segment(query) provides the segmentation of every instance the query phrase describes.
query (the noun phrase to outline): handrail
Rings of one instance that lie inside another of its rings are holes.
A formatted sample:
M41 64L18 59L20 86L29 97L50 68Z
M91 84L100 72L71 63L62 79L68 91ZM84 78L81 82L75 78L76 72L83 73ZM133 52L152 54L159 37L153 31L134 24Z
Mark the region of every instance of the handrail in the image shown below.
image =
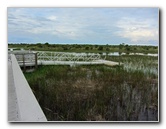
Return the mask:
M38 64L37 63L37 53L25 53L21 52L23 53L13 53L16 57L17 61L19 62L20 66L23 66L24 73L26 70L26 64L24 63L30 62L31 63L35 63L33 64L35 67L36 69Z
M51 61L93 61L101 59L101 56L98 54L91 54L91 55L79 53L64 53L60 52L62 53L58 52L39 52L37 53L38 57L38 60Z
M16 55L11 54L11 58L13 73L14 80L14 84L16 89L16 93L18 106L19 111L20 121L24 122L25 121L34 122L38 121L40 122L47 121L47 120L44 114L35 97L29 85L22 72L15 56Z

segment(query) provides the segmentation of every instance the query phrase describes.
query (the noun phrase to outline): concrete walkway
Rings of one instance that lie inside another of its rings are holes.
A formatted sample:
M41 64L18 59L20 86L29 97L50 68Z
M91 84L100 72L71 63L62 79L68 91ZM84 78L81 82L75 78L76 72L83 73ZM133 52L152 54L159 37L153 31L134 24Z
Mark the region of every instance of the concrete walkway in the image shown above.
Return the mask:
M16 89L14 83L13 72L12 68L11 61L8 61L8 121L19 121L20 119L19 120L19 116L18 112L19 113L18 109L17 100L16 93Z
M97 60L97 62L102 62L102 64L109 66L116 66L124 64L122 63L112 61L104 60Z
M8 60L8 121L11 122L46 122L47 120L44 113L43 112L32 91L20 68L17 61L15 57L15 55L11 55Z
M88 61L51 61L47 60L49 61L42 60L38 60L37 63L37 65L72 65L70 66L75 65L101 65L114 66L118 66L119 64L119 62L110 61L106 60L102 60ZM33 62L28 61L30 62L25 62L25 66L35 66L35 63ZM23 67L23 63L18 62L20 63L18 64L22 67ZM123 63L120 63L121 66Z

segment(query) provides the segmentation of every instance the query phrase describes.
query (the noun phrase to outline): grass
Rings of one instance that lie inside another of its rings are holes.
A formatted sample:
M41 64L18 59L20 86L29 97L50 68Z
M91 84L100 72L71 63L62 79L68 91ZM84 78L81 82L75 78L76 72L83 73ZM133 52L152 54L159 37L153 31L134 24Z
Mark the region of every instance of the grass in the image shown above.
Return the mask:
M122 67L110 67L97 65L91 66L78 66L74 67L64 66L40 66L35 72L31 73L25 73L25 77L26 77L34 93L46 116L48 120L53 121L144 121L149 120L154 121L158 120L158 74L152 72L144 71L145 68L153 69L158 67L156 63L157 59L156 57L134 56L121 56L121 61L126 64ZM111 60L118 61L119 57L106 57ZM133 65L137 68L132 69ZM130 68L126 66L130 64ZM138 69L139 65L142 66Z

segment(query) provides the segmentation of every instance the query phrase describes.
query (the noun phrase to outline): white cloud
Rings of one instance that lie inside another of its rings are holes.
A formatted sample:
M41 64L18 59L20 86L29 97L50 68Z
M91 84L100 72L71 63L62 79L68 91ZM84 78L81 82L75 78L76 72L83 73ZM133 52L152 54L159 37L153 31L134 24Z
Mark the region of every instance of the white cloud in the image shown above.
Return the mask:
M20 33L26 37L31 35L35 37L37 36L41 38L41 40L48 36L52 38L52 40L61 39L62 41L65 40L81 41L104 42L108 41L115 43L123 42L122 40L128 41L137 42L141 40L147 41L148 40L158 40L158 26L156 26L156 21L149 19L143 15L139 15L143 20L135 18L138 16L132 15L128 15L129 11L124 14L120 11L116 11L111 9L106 9L108 10L103 9L71 8L54 8L50 9L40 8L41 9L32 8L28 9L24 8L12 8L8 10L8 32L12 35L17 35L18 38L21 38ZM126 16L123 19L122 16Z
M117 22L117 26L120 30L116 32L115 31L116 35L121 36L121 37L130 39L133 42L143 41L146 42L152 40L158 40L158 27L156 26L154 26L154 21L149 19L149 20L130 18L123 18Z
M56 16L49 16L47 19L54 21L58 19L57 18Z
M123 30L123 33L122 31L123 34L118 34L121 36L125 38L129 38L130 40L136 42L134 41L145 40L145 41L152 40L157 40L158 36L158 32L154 29L136 29L134 30Z

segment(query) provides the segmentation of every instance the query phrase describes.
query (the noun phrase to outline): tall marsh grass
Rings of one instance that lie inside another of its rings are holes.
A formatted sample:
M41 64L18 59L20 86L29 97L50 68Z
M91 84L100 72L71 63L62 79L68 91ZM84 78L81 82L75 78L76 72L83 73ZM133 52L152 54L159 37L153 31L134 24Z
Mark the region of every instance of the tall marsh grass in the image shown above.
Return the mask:
M158 80L157 82L158 75L149 72L148 74L141 70L137 69L126 69L125 66L119 67L112 67L93 65L95 66L78 66L74 67L64 66L40 66L35 72L31 73L25 73L25 77L26 77L36 97L48 120L53 121L157 121L158 119ZM144 67L148 66L147 62L152 61L151 58L147 59L136 57L138 59L131 59L131 57L124 57L121 62L128 62L134 64L140 60L144 63ZM152 67L157 67L157 65L153 63ZM118 60L118 57L114 57L113 56L114 60Z

